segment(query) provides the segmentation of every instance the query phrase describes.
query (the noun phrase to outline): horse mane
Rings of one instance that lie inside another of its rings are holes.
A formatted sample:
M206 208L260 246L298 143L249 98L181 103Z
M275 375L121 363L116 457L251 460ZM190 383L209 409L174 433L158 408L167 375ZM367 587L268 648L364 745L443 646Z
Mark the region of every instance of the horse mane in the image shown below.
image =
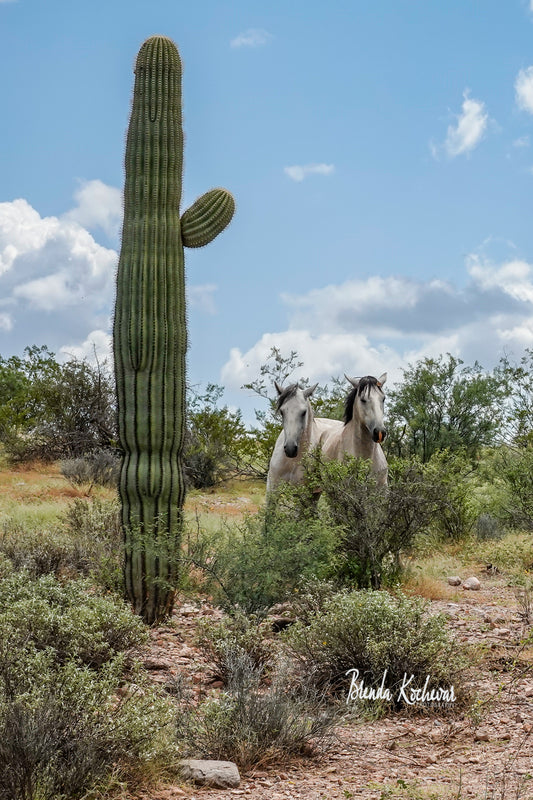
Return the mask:
M278 397L277 401L276 412L279 412L285 401L293 397L296 393L299 387L299 383L294 383L285 388L282 392Z
M380 388L377 378L370 376L364 376L359 381L357 387L353 387L345 399L345 403L343 420L345 425L349 423L353 418L353 407L357 395L369 394L372 387Z

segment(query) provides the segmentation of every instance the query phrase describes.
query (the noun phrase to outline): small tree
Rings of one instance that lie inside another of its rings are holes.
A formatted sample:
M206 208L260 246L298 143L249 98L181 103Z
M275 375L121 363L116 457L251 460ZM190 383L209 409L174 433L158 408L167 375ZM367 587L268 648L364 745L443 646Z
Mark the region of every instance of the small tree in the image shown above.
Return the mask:
M194 488L203 488L212 486L232 476L254 473L255 445L243 421L240 410L232 411L227 406L219 407L218 403L223 393L223 387L212 384L208 384L203 395L189 388L187 406L187 428L184 451L184 462L186 478Z
M465 367L460 359L449 354L435 358L425 358L404 370L404 379L401 385L389 393L389 425L388 452L401 456L416 455L424 462L428 461L435 452L446 449L451 451L464 450L470 458L475 458L482 447L493 443L502 418L502 399L505 394L505 386L500 375L486 373L477 362L473 367Z
M115 410L113 380L105 364L93 364L73 358L62 364L57 361L55 355L45 346L26 347L24 357L0 358L0 441L11 460L75 458L92 451L114 447L116 440Z

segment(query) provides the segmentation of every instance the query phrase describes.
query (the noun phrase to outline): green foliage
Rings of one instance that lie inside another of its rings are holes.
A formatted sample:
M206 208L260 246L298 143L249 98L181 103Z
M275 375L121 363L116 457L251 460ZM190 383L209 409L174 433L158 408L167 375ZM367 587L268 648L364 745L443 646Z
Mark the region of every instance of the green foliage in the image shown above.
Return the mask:
M263 614L269 607L287 598L302 578L314 576L323 577L329 573L334 557L336 542L334 532L320 521L296 517L274 506L244 520L240 523L225 526L210 540L206 533L200 537L195 549L189 553L189 559L204 570L208 582L207 586L217 603L230 610L237 606L246 613Z
M497 374L505 386L507 395L504 419L504 438L508 443L524 447L533 445L533 349L527 348L518 364L512 363L508 357L502 358L497 370Z
M383 581L393 582L400 574L400 554L409 550L415 536L427 528L434 514L437 497L434 487L428 484L422 465L398 459L389 462L389 486L385 489L377 485L368 461L348 457L342 462L334 461L320 465L320 481L326 503L321 512L325 525L329 524L338 530L339 548L338 575L345 581L355 582L358 587L379 588Z
M142 44L136 60L132 110L128 129L125 160L124 220L118 269L113 338L120 443L124 453L120 484L122 520L126 538L125 581L127 594L136 611L148 624L165 617L172 609L176 582L185 489L182 461L185 434L185 408L187 338L184 248L207 245L231 221L235 201L227 191L216 188L198 198L190 209L181 216L183 142L181 96L181 60L174 42L163 36L153 36Z
M229 477L254 474L257 457L255 444L242 419L241 411L232 411L226 406L219 408L217 404L223 392L223 387L208 383L205 393L201 395L190 390L188 399L187 430L184 452L185 475L189 484L198 489L215 486Z
M248 616L237 609L230 617L225 616L217 623L210 619L201 619L197 636L197 643L215 667L216 678L222 680L226 683L231 679L231 666L239 654L244 654L250 658L254 668L262 672L273 659L273 643L265 639L265 623L261 623L258 618L253 615Z
M146 639L146 632L142 623L122 601L108 597L101 597L94 594L90 582L83 580L73 580L63 583L50 574L34 580L25 572L15 572L0 579L0 629L3 640L21 644L30 643L39 651L52 650L57 663L64 663L74 660L92 667L98 667L111 660L119 653L140 646Z
M32 578L52 573L58 577L77 577L81 575L89 577L102 588L122 594L122 561L123 545L117 501L89 500L75 499L54 528L39 527L34 529L8 519L0 530L0 552L9 562L13 571L25 570Z
M459 662L454 645L446 631L444 615L428 615L426 602L401 595L394 597L384 591L359 591L355 592L341 592L325 599L322 607L304 624L300 621L281 634L290 651L298 661L305 678L320 687L326 686L335 689L348 689L350 681L346 674L351 669L359 669L359 680L363 679L366 686L378 688L387 669L386 683L394 698L398 693L404 674L415 676L413 683L423 685L427 675L431 676L430 686L457 683Z
M58 665L53 649L39 651L30 643L3 639L0 643L0 800L58 800L87 797L88 789L105 786L111 779L120 780L141 773L144 767L157 758L170 757L171 749L163 733L170 728L172 716L169 704L157 695L139 671L134 677L139 690L123 690L119 697L116 690L123 681L124 663L121 656L110 660L97 671L71 661Z
M505 385L497 371L493 374L485 373L477 363L472 367L464 367L462 361L449 354L438 358L424 358L405 370L402 384L389 392L389 434L386 447L389 453L403 456L416 455L424 462L428 461L435 452L446 449L451 451L464 450L470 458L475 458L483 446L492 443L501 423L502 415L502 402L505 395Z
M234 652L231 664L227 690L219 696L210 698L201 705L182 715L178 729L178 737L195 757L231 760L244 770L273 763L296 756L307 755L327 745L332 739L333 726L340 720L334 710L326 706L320 694L304 686L294 687L288 671L283 664L273 673L268 687L261 687L261 669L255 667L249 656L242 652Z
M502 499L500 512L505 522L512 526L533 531L533 446L529 446L517 449L501 447L495 457L494 467L499 480L505 486L505 494Z
M88 362L72 359L63 364L58 363L54 355L45 347L26 347L24 358L13 356L7 359L0 357L0 441L11 461L23 461L35 459L52 460L77 457L85 453L99 449L112 447L116 439L113 382L104 365L91 366Z
M445 540L458 541L472 533L477 517L475 505L472 500L475 471L463 450L452 451L444 450L434 453L424 467L423 471L428 493L434 498L434 511L431 522L432 530Z

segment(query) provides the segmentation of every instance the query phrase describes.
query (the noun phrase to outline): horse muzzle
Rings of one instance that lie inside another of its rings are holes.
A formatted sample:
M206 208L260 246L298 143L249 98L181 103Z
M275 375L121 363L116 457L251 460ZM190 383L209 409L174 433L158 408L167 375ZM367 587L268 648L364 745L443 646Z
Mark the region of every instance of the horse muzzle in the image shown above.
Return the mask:
M384 440L386 436L387 432L385 429L382 429L374 428L372 435L373 441L381 444Z
M289 458L295 458L298 452L298 445L296 444L285 444L284 449L285 455Z

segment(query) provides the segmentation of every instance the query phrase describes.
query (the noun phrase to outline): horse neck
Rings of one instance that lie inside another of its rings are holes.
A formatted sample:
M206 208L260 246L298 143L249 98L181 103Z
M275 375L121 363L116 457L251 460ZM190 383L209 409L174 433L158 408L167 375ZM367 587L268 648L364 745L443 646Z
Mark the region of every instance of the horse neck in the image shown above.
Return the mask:
M371 458L376 446L374 441L366 426L361 422L360 418L356 416L355 409L351 420L345 426L345 434L353 444L353 454L365 458Z

